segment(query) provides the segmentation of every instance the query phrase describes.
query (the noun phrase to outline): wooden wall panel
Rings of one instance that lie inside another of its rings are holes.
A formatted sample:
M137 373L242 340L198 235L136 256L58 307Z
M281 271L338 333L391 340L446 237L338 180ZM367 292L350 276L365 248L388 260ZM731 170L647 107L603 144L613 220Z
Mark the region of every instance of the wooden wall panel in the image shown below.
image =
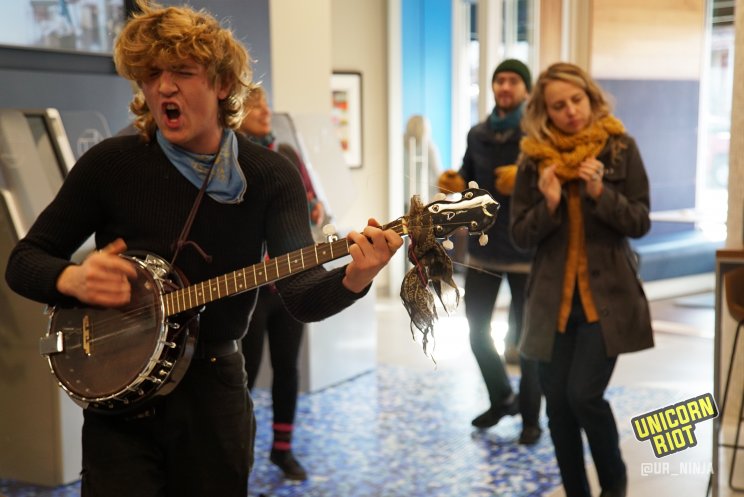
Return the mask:
M539 70L543 71L550 65L561 60L561 56L562 0L541 0L540 7ZM537 75L533 77L536 79Z
M744 235L744 114L737 112L744 104L744 0L737 0L735 7L735 17L736 37L734 55L734 78L730 136L728 198L728 211L726 248L741 249ZM744 401L741 394L744 389L744 351L744 345L740 340L732 373L729 398L727 402L726 411L721 419L724 429L724 440L731 444L734 439L734 430L738 409ZM721 338L721 357L719 375L724 382L728 371L737 324L727 311L722 317L723 331ZM720 464L728 464L728 459L724 458ZM722 384L718 393L722 395ZM735 476L734 481L741 482ZM727 470L723 470L724 478Z
M592 75L597 78L616 79L698 80L700 76L701 53L704 31L705 0L594 0L592 43Z

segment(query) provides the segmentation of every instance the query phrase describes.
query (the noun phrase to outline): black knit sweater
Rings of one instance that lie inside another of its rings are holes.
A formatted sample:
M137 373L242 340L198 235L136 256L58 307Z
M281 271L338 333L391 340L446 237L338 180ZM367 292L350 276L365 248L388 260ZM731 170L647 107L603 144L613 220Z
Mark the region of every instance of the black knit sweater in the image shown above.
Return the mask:
M178 238L199 190L172 165L154 140L147 143L139 136L124 136L108 139L89 150L76 164L53 202L43 211L26 236L13 250L6 270L6 280L12 289L23 296L44 303L56 303L66 298L56 290L56 280L77 248L94 232L98 249L121 237L129 249L149 251L171 261L173 254L172 245ZM209 264L191 247L183 247L176 264L193 284L260 262L266 251L274 257L312 245L306 196L300 176L295 168L281 156L238 135L239 161L246 178L248 188L241 204L222 204L205 194L188 238L213 257ZM321 320L342 310L366 293L354 294L342 285L345 268L328 271L318 267L276 282L277 287L291 313L300 321L308 322ZM201 317L200 340L211 342L241 338L246 330L256 297L256 290L209 303Z

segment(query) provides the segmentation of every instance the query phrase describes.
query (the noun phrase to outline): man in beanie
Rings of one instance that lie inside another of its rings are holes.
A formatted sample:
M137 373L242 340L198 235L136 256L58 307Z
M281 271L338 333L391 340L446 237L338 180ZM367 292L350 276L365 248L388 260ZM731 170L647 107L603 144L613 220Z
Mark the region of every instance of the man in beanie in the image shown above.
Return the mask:
M519 146L523 134L520 128L524 105L531 88L530 71L523 62L509 58L498 65L492 77L492 86L496 103L491 115L469 131L466 152L459 173L449 170L440 177L439 186L442 192L459 192L471 181L488 190L501 205L495 226L490 230L490 243L482 247L474 236L469 241L470 267L466 275L465 292L466 315L469 323L471 347L481 370L490 397L491 407L471 422L476 428L487 428L495 425L505 415L522 414L523 427L519 442L523 444L534 444L540 439L541 431L538 421L541 397L537 373L537 362L520 357L519 361L522 373L519 396L512 391L505 369L491 336L491 317L502 279L505 275L510 286L512 300L510 324L518 341L521 330L525 288L533 253L519 251L512 243L508 232L510 198L514 183Z

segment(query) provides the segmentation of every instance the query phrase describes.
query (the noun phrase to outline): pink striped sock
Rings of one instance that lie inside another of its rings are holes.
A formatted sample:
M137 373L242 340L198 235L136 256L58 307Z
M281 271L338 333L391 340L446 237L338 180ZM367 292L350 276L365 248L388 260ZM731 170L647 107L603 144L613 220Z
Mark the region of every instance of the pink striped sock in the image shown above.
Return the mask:
M273 448L279 450L283 451L287 451L291 450L291 443L287 442L278 441L274 441L273 446Z
M273 423L274 437L273 448L282 451L291 451L291 444L293 425L285 423Z

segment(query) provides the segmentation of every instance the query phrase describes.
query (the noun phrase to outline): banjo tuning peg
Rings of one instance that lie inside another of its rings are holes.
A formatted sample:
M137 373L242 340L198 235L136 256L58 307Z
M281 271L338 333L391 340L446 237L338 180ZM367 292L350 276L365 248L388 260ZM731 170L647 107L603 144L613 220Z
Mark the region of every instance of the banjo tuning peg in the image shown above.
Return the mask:
M324 226L322 230L325 235L328 242L333 242L338 240L338 238L335 233L336 233L336 229L334 225L329 224Z
M443 248L447 250L452 250L454 246L453 242L448 238L442 243Z

